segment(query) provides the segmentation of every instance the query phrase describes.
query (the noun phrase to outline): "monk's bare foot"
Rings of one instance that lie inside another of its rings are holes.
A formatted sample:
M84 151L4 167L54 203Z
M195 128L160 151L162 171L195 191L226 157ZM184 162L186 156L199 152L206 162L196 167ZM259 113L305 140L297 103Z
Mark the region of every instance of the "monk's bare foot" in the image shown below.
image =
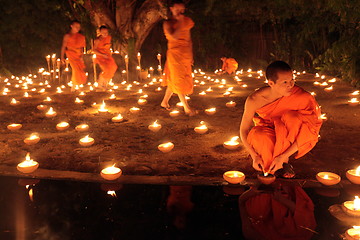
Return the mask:
M171 109L170 105L168 104L161 103L161 107L167 110L168 111L172 110Z
M196 110L191 109L189 110L185 110L185 114L191 117L197 115L198 113L198 111Z

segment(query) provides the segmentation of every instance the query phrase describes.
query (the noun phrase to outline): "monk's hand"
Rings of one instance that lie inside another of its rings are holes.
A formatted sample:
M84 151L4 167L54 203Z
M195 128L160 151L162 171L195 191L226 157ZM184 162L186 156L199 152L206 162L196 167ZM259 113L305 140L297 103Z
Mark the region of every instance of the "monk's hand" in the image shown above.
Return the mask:
M251 156L253 160L253 168L259 171L263 171L264 167L264 163L262 158L258 155L257 154L255 155L251 155Z
M277 170L283 168L283 164L284 162L288 162L288 157L284 155L280 155L275 158L270 166L270 173L274 174Z

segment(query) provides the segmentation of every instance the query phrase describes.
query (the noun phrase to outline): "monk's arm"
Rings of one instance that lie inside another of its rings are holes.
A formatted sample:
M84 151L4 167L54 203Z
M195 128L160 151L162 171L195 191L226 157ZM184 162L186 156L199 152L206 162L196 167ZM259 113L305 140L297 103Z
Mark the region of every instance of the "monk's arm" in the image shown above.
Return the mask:
M65 59L64 57L65 55L65 50L67 45L68 39L69 38L68 34L66 34L63 39L61 50L61 53L60 58L63 63L64 63Z
M178 29L174 29L172 28L170 23L168 22L164 22L163 27L165 33L169 35L169 36L175 40L178 40L180 36L180 31L178 30L179 28Z
M261 171L261 169L259 165L263 168L264 168L263 164L263 160L261 158L251 145L248 143L247 138L250 131L252 127L253 118L255 114L256 106L252 96L250 95L247 99L245 103L244 111L240 126L240 137L244 146L251 156L253 160L253 167L257 170Z

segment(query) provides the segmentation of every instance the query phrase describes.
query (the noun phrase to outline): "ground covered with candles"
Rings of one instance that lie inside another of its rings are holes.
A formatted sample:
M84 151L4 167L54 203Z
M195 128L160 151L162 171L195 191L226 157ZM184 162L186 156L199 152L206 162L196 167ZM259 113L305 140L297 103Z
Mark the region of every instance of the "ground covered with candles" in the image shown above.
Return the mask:
M0 122L0 165L16 167L29 151L31 158L39 163L39 168L80 172L98 173L104 168L114 164L122 169L124 175L159 175L163 176L182 175L221 177L224 172L230 170L240 170L250 177L256 174L252 168L250 158L240 142L239 147L233 150L226 149L223 144L239 134L239 126L246 97L255 89L264 85L264 78L261 73L244 71L236 76L219 76L209 73L196 73L194 94L190 96L190 105L198 110L199 114L193 117L186 116L181 107L175 106L179 101L175 95L170 102L174 110L178 109L181 113L175 117L170 116L170 112L159 107L165 89L160 87L159 79L155 80L151 79L125 82L121 79L115 80L111 92L97 92L95 87L85 85L76 92L71 92L69 87L39 78L15 79L0 78ZM329 171L344 176L345 170L355 168L359 160L358 157L360 129L360 106L356 103L347 102L352 98L356 98L356 92L349 84L328 76L321 77L314 74L299 72L297 76L297 84L314 93L326 118L320 133L320 141L310 153L298 160L291 160L298 178L313 179L318 171ZM158 150L158 145L171 141L175 146L170 152L164 153ZM34 132L41 140L30 146L24 142ZM203 134L195 133L194 128L200 126L202 120L209 130ZM148 126L155 121L163 126L156 132L150 131ZM78 141L87 135L94 140L94 144L82 144ZM13 123L23 124L19 130L9 130L8 125ZM81 124L88 124L88 130L80 132L74 128ZM205 109L216 108L216 112L212 115L206 114ZM122 114L123 119L113 123L112 118ZM237 106L230 107L225 104L233 100ZM137 102L140 98L146 99L145 104ZM76 104L76 98L84 101ZM51 108L56 114L47 112ZM38 105L45 105L44 110ZM69 124L58 124L65 121Z

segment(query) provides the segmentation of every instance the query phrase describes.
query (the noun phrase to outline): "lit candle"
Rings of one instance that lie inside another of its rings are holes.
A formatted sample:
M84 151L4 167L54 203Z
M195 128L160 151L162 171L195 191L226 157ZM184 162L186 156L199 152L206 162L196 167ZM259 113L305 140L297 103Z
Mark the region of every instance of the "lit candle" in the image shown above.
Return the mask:
M232 101L226 103L226 107L231 108L236 106L236 102Z
M222 94L224 95L222 96L227 97L231 95L231 92L228 91Z
M276 180L276 177L272 174L266 172L264 173L259 173L257 176L258 180L262 183L266 185L268 185L272 183Z
M18 124L14 123L13 124L7 125L7 129L9 129L11 131L16 131L22 128L22 124Z
M180 115L180 111L178 110L174 110L172 111L168 114L172 117L176 117Z
M23 96L25 98L31 98L31 95L28 94L28 92L25 92Z
M203 134L207 132L208 130L208 129L204 122L202 120L200 123L200 126L194 128L194 131L199 134Z
M57 130L61 131L65 130L69 128L69 123L65 122L61 122L57 124L56 127Z
M322 121L326 121L327 120L326 113L324 113L320 115L319 119L324 120Z
M15 106L21 103L19 102L21 101L18 101L14 98L12 98L11 102L10 100L10 105Z
M140 98L137 103L140 105L144 105L148 102L147 101L146 99Z
M77 125L75 128L76 131L81 132L87 131L89 129L89 125L85 124L79 124L81 125Z
M353 226L353 228L348 229L345 233L346 240L360 240L360 226Z
M334 173L328 172L320 172L316 175L316 179L323 184L328 186L337 184L338 183L341 181L341 177L338 175Z
M205 113L208 115L214 115L216 112L216 108L207 108L209 109L205 109Z
M116 99L116 95L114 94L113 94L108 98L111 100L115 100Z
M34 133L33 132L30 136L24 139L24 143L28 145L33 145L39 142L40 140L40 136L39 138L38 134Z
M31 173L35 171L38 167L39 166L38 162L35 161L30 158L30 153L27 153L25 160L17 165L17 170L23 173Z
M360 166L359 166L355 169L348 170L346 173L346 177L350 180L349 181L355 184L360 184Z
M202 96L206 95L206 93L207 92L203 91L198 94Z
M75 103L80 105L84 103L84 100L82 100L77 97L76 96Z
M185 105L181 102L179 102L175 105L178 107L183 107Z
M57 114L53 109L51 106L50 109L46 112L45 116L46 114L46 117L51 118L56 116Z
M343 210L349 215L351 216L360 217L360 198L357 196L356 195L353 201L345 201L342 206Z
M102 169L101 173L100 174L103 178L110 181L118 179L121 176L122 172L120 168L116 167L115 168L115 163L113 166Z
M174 144L170 142L166 142L168 143L165 143L158 145L158 149L162 152L165 153L169 152L174 148Z
M47 109L49 107L45 105L38 105L37 108L38 110L43 111Z
M226 149L233 150L237 149L238 148L240 144L238 140L240 138L237 136L234 137L230 139L232 140L224 142L223 145Z
M88 135L84 137L79 140L80 145L85 146L83 147L87 147L90 146L94 144L94 139L90 137L88 136L90 135Z
M45 97L47 98L43 101L46 102L51 102L53 100L49 97Z
M122 115L120 114L118 114L118 115L112 118L112 122L118 123L123 121L124 120Z
M134 114L139 113L141 109L137 107L132 107L131 109L130 107L130 112Z
M161 124L157 123L157 119L154 123L148 126L148 129L152 131L153 132L158 132L161 128L162 127Z
M351 96L356 96L360 95L360 91L358 90L355 91L349 94Z
M333 90L333 86L331 86L324 89L326 92L331 92Z
M350 98L352 99L348 101L348 104L351 106L357 106L359 104L359 100L356 98Z
M101 105L99 109L98 110L99 113L107 113L108 111L108 109L106 109L106 105L104 101L105 100L103 100Z
M328 86L328 83L327 82L323 82L320 84L319 85L323 87Z
M244 181L245 177L245 174L239 171L228 171L223 174L223 178L228 182L232 184L238 184L243 181Z

